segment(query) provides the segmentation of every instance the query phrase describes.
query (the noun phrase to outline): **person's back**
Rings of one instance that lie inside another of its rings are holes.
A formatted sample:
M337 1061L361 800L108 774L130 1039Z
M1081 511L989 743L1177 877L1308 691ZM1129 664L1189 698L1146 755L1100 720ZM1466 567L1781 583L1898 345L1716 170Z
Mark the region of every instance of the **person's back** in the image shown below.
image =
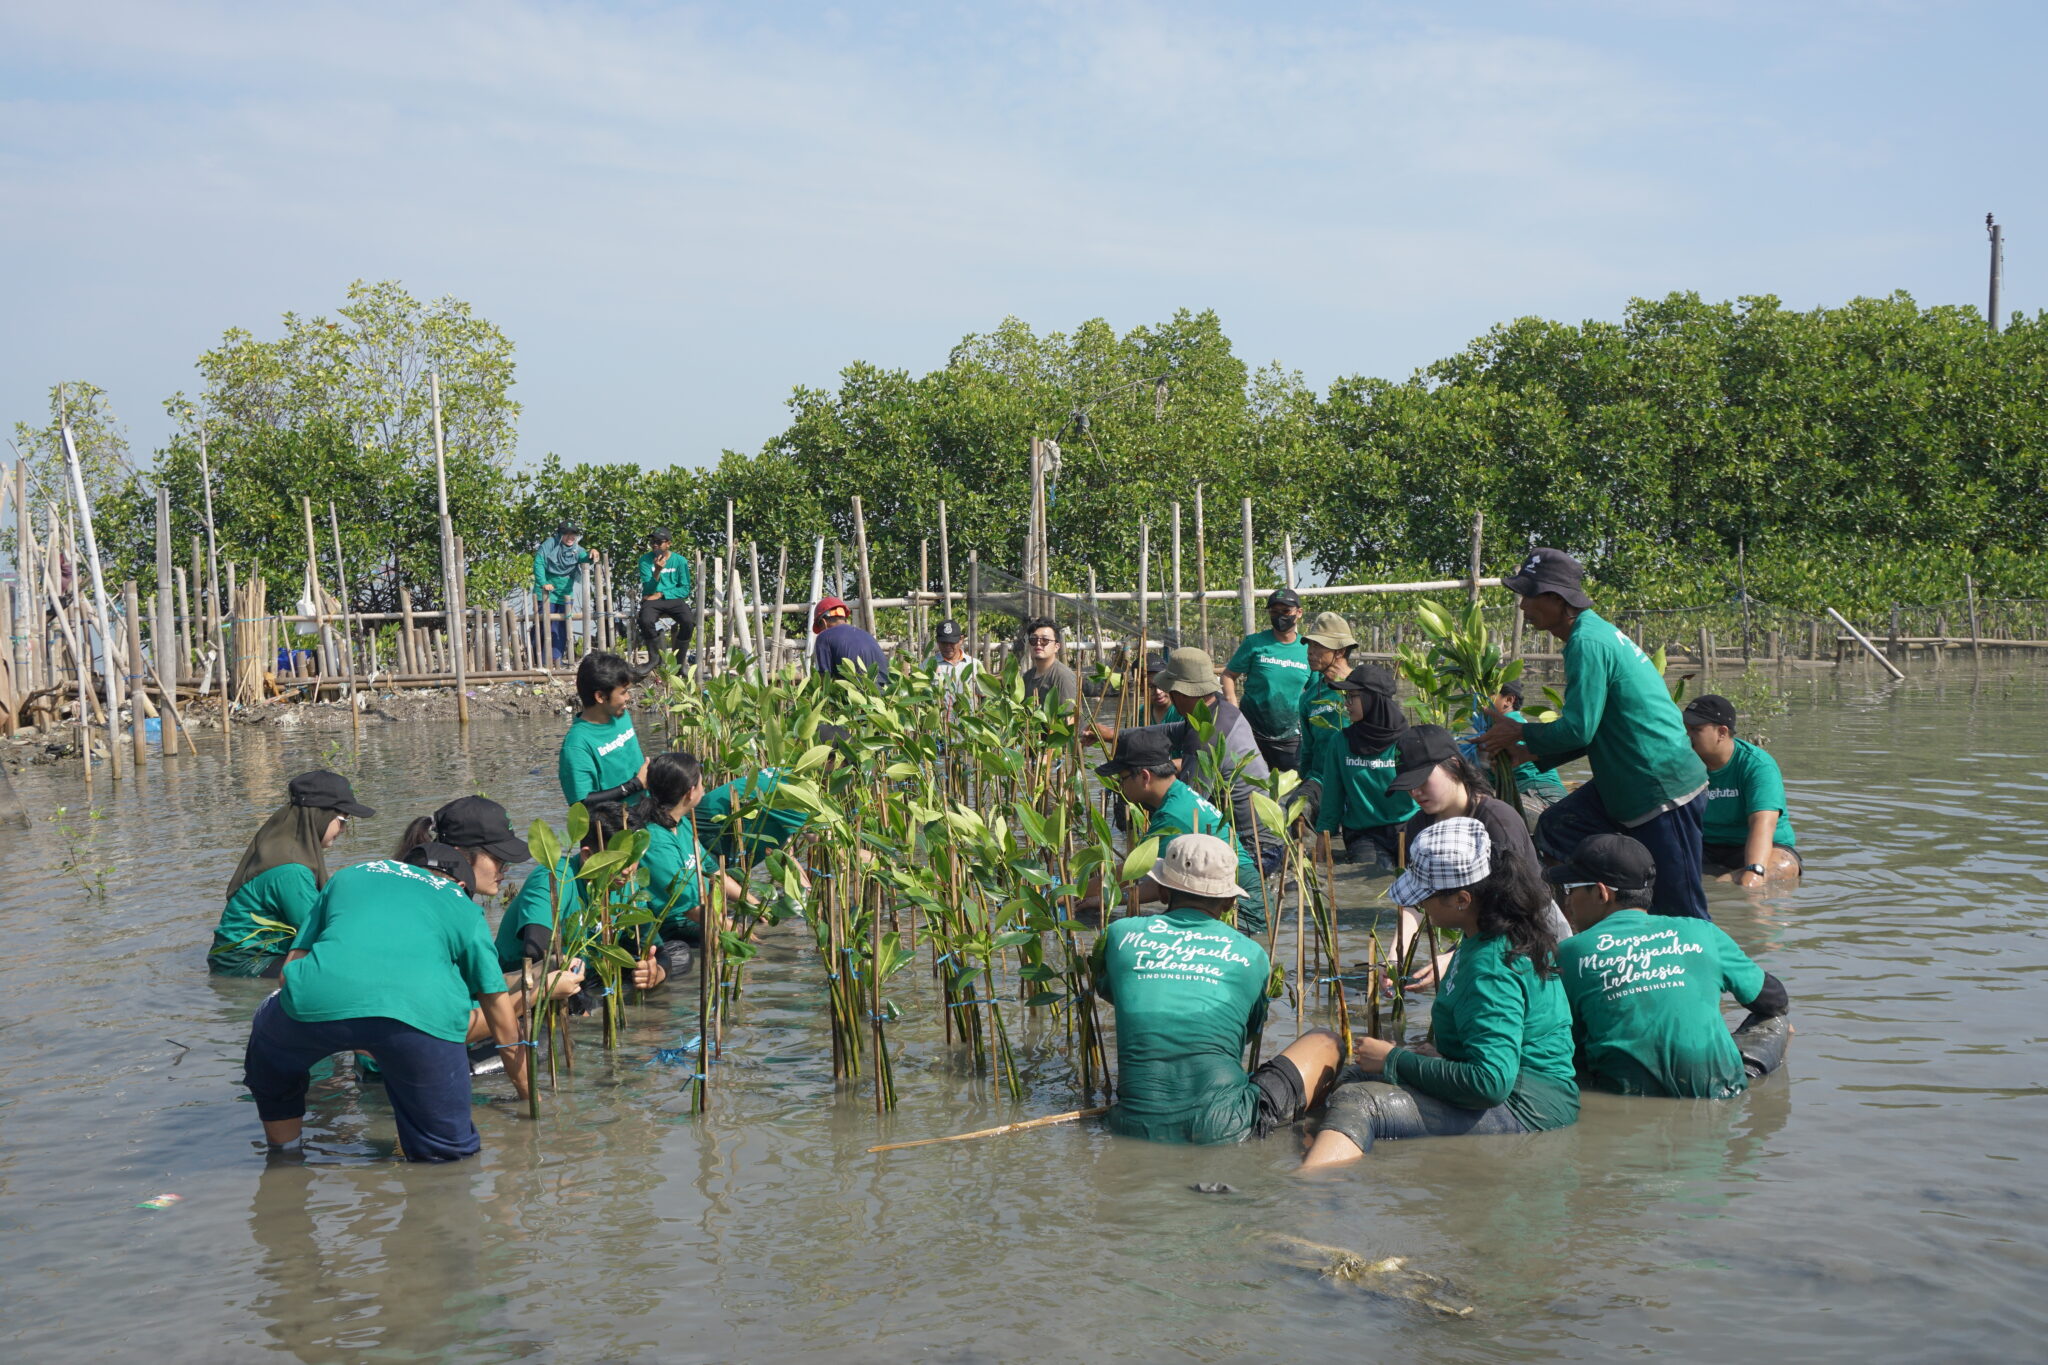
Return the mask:
M841 663L848 663L885 683L888 678L888 663L886 655L878 641L866 631L850 622L831 626L818 633L814 642L814 665L818 673L827 677L838 677Z
M382 860L344 868L329 880L293 947L307 955L287 963L282 974L281 1005L295 1020L318 1021L370 1016L394 1018L435 1036L461 1041L466 1032L472 990L503 989L494 949L480 911L457 883L399 860Z
M1667 803L1685 800L1706 786L1706 770L1690 746L1681 713L1656 667L1638 646L1590 608L1580 613L1563 650L1568 685L1561 720L1525 728L1528 736L1548 735L1561 725L1576 729L1604 803L1612 817L1627 824Z
M1115 1132L1157 1141L1208 1143L1237 1141L1253 1130L1259 1094L1243 1067L1244 1049L1265 1018L1270 962L1259 943L1199 910L1181 909L1113 921L1103 932L1107 991L1116 1013L1118 1088L1108 1121Z

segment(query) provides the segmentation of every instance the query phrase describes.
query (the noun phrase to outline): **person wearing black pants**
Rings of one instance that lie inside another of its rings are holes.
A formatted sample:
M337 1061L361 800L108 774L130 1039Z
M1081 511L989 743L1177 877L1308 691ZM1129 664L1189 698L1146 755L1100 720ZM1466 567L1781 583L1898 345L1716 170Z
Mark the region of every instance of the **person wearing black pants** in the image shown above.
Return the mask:
M672 647L679 663L685 658L697 619L691 600L693 585L689 564L682 554L672 549L672 534L667 528L657 528L648 535L649 550L640 557L639 567L642 596L638 612L638 630L651 664L656 663L657 631L663 619L672 623Z

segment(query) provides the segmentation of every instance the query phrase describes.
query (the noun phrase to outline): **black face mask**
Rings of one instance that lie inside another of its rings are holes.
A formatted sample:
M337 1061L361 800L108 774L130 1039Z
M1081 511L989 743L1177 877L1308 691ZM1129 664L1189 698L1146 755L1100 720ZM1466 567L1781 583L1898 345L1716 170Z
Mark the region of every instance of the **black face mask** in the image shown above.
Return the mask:
M1299 616L1287 615L1277 612L1269 613L1269 619L1274 631L1283 633L1289 630L1298 628L1301 619Z

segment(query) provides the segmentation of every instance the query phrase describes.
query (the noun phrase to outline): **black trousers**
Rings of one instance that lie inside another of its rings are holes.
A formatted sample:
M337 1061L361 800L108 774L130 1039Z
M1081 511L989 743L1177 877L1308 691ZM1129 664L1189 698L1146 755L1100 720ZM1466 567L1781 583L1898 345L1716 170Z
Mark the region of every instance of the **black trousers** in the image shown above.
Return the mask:
M652 657L656 647L656 633L659 621L666 619L674 623L672 647L680 655L686 650L693 635L696 621L694 608L688 599L658 599L642 599L638 613L638 625L642 643Z
M1301 733L1282 739L1272 739L1254 732L1254 738L1258 749L1272 771L1293 771L1297 769L1301 742Z

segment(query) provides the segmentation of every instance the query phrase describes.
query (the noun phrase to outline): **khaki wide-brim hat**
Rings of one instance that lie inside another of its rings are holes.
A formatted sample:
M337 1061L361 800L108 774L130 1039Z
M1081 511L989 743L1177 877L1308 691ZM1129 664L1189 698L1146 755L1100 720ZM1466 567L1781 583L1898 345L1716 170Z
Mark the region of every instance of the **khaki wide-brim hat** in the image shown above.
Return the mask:
M1242 892L1236 881L1237 859L1229 845L1216 836L1203 834L1185 834L1174 839L1148 872L1148 878L1165 888L1208 899L1237 898Z
M1197 647L1180 647L1169 652L1165 664L1153 677L1153 683L1163 691L1197 697L1212 695L1220 688L1213 660L1207 652Z
M1318 614L1303 633L1305 639L1331 649L1340 649L1356 647L1358 642L1345 618L1338 612L1324 612Z

